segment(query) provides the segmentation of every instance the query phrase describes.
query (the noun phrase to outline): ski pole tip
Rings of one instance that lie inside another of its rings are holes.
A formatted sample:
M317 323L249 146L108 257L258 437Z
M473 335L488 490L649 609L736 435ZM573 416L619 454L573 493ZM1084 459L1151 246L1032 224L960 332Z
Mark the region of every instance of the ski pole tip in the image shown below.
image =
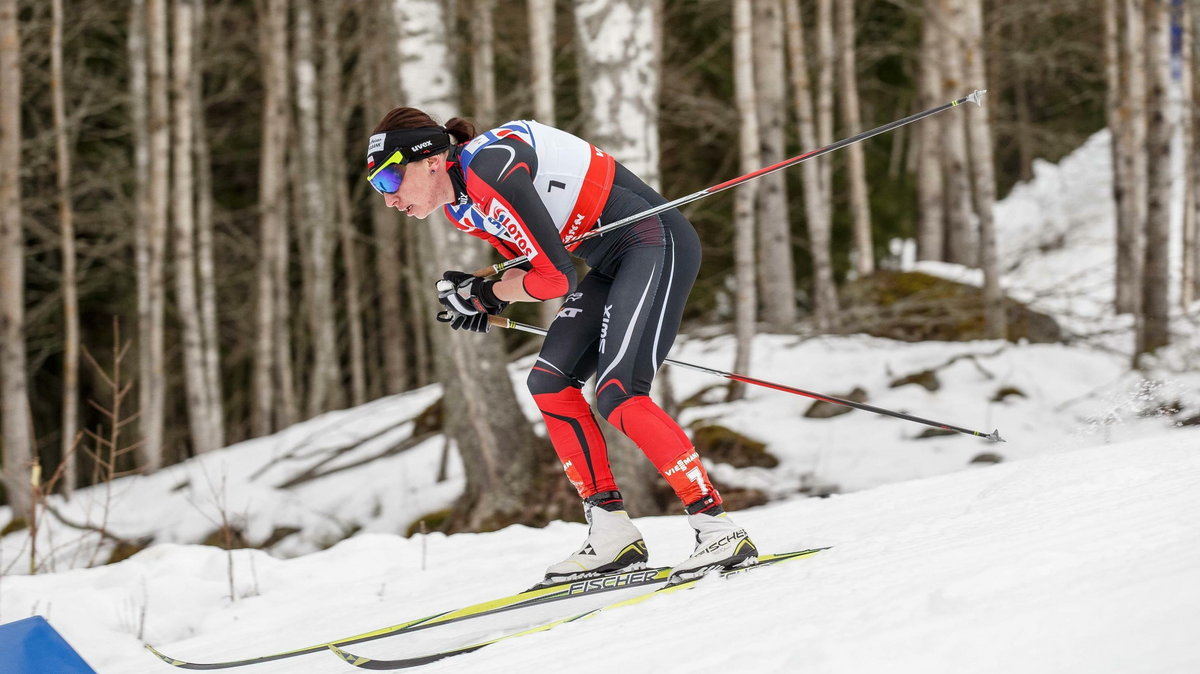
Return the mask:
M992 433L984 437L993 442L1007 442L1002 437L1001 439L998 429L995 429Z
M982 107L982 100L983 96L987 93L986 89L982 90L976 90L966 97L968 100Z

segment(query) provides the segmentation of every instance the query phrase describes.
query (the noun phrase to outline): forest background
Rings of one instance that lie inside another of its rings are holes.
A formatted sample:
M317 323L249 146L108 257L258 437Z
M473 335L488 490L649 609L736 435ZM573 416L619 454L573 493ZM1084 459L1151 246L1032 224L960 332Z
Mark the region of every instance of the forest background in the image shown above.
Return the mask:
M685 329L736 332L746 351L755 330L803 334L888 330L872 322L879 294L864 298L863 285L908 292L895 272L905 254L982 269L984 289L976 305L941 304L957 326L950 338L1029 338L1012 321L996 265L992 203L1032 173L1034 159L1057 160L1106 125L1113 132L1114 204L1118 214L1114 306L1138 325L1129 363L1170 342L1169 314L1193 308L1200 279L1196 230L1196 25L1200 12L1192 0L854 0L582 0L402 0L379 2L137 0L99 3L62 0L0 0L0 363L4 501L20 514L40 497L132 472L146 472L337 409L443 380L451 404L430 411L429 424L451 434L464 456L469 488L449 527L476 529L573 515L577 508L545 446L521 416L501 365L537 347L521 334L462 335L434 322L432 283L445 268L477 268L495 256L447 235L449 224L389 213L363 179L364 142L382 113L399 104L424 108L441 120L466 115L483 128L523 117L558 125L606 148L671 199L984 88L986 105L951 111L684 208L704 243L704 265L687 309ZM1183 260L1171 270L1167 230L1172 209L1183 216ZM440 411L473 399L488 400L483 423ZM514 318L544 325L554 314L551 304L510 309ZM1169 190L1172 153L1184 160L1184 190ZM906 338L947 338L933 327Z

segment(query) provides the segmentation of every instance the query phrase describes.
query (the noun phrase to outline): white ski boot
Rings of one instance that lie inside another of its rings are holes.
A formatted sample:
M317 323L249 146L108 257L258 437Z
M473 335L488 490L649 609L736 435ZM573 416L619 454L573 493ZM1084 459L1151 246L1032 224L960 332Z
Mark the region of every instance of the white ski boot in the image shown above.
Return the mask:
M668 581L669 586L696 578L714 570L746 567L757 563L758 550L744 529L735 524L724 511L714 515L703 513L687 515L689 523L695 529L697 544L692 556L675 566Z
M589 498L585 503L585 513L590 525L588 537L581 549L560 562L549 567L543 580L537 586L543 586L620 571L631 571L645 568L648 557L647 549L641 534L623 509L610 511L595 503L616 502L611 507L620 507L620 495L616 492L606 492Z

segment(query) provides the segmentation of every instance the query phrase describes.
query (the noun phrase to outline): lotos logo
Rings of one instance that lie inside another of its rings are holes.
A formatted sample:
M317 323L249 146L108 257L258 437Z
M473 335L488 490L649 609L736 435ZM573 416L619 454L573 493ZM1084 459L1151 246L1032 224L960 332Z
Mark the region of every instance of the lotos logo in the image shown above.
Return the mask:
M573 292L566 297L565 302L573 302L579 300L583 298L583 292Z
M537 256L538 250L531 242L526 233L517 220L499 200L493 199L490 203L488 209L488 215L493 225L499 229L501 234L506 234L508 239L514 242L521 253L531 260Z

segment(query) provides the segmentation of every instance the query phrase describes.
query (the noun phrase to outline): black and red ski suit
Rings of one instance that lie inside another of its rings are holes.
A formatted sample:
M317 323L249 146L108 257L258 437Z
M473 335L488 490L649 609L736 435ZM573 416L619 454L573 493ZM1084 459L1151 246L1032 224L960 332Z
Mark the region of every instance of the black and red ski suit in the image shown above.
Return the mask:
M690 512L711 511L722 503L686 433L648 396L654 375L674 343L685 303L700 267L700 245L693 226L675 208L571 247L571 252L585 261L591 270L577 283L574 265L563 241L603 223L611 223L664 203L665 199L605 152L566 132L531 121L513 121L478 136L450 153L450 171L458 199L446 207L447 216L462 230L490 242L506 259L529 255L523 282L526 293L540 301L565 297L527 381L529 389L546 422L548 434L569 478L582 498L618 489L609 465L605 441L581 390L585 381L596 374L596 409L640 448L662 474Z

